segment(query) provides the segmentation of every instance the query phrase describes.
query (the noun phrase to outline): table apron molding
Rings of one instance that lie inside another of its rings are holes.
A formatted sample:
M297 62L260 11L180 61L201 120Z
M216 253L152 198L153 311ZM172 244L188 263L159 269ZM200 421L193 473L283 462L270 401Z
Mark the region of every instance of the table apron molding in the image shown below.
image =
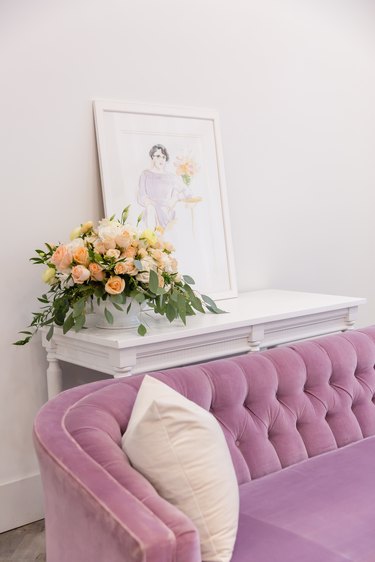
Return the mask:
M359 305L366 299L284 291L267 290L245 293L234 299L220 302L220 306L229 312L224 315L197 315L188 319L187 328L163 320L154 321L145 337L138 336L134 330L112 330L100 329L90 326L78 333L70 332L64 335L61 328L57 328L51 341L46 340L47 329L42 329L42 343L46 350L48 364L47 375L48 397L53 397L62 390L62 372L59 362L63 361L109 375L115 378L226 357L259 350L266 347L271 347L353 328Z

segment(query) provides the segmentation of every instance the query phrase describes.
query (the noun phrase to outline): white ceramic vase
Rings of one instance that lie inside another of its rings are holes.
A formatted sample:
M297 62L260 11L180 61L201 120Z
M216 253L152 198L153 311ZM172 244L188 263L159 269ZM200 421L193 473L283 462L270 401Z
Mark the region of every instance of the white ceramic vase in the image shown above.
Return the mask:
M93 306L95 316L94 323L96 327L106 329L128 329L137 327L140 323L140 313L141 307L139 303L133 299L127 298L125 304L121 305L122 311L117 309L110 300L101 301L99 306L95 300ZM105 309L107 309L111 314L113 318L113 324L109 323L105 315ZM131 305L129 311L127 312L129 305Z

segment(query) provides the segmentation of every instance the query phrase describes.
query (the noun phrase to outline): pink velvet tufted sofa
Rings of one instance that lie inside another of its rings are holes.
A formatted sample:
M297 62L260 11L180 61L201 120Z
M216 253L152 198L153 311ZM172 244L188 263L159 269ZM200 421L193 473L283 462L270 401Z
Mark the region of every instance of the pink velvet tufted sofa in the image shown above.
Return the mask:
M153 375L212 413L220 423L226 438L237 476L241 501L238 534L231 562L375 562L375 326L233 358L158 372ZM120 446L143 375L102 381L68 390L46 404L37 415L34 430L35 444L40 464L45 499L47 556L49 562L200 562L199 537L191 521L157 494L148 481L131 467Z

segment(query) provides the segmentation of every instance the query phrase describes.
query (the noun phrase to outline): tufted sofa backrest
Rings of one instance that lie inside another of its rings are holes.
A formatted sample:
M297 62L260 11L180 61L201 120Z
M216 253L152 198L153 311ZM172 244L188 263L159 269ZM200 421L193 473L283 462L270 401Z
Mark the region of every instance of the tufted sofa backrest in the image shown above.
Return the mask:
M157 372L153 375L212 413L218 420L224 432L233 460L239 484L275 471L308 458L375 434L375 326L359 331L353 331L232 358ZM143 375L113 380L82 397L66 414L64 420L65 428L83 449L117 478L127 462L120 448L121 436L126 428Z

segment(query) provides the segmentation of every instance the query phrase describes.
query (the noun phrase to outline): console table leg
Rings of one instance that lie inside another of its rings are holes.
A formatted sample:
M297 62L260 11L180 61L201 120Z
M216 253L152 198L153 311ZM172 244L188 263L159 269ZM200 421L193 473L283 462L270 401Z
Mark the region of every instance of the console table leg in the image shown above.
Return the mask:
M130 367L120 368L113 367L113 377L116 378L120 378L130 376L132 375L132 366L128 366Z
M250 334L248 338L249 352L253 352L260 351L261 347L261 344L264 339L264 326L262 325L258 325L253 327Z
M53 353L47 353L48 368L47 369L47 383L48 399L51 399L62 391L62 371L58 360Z

